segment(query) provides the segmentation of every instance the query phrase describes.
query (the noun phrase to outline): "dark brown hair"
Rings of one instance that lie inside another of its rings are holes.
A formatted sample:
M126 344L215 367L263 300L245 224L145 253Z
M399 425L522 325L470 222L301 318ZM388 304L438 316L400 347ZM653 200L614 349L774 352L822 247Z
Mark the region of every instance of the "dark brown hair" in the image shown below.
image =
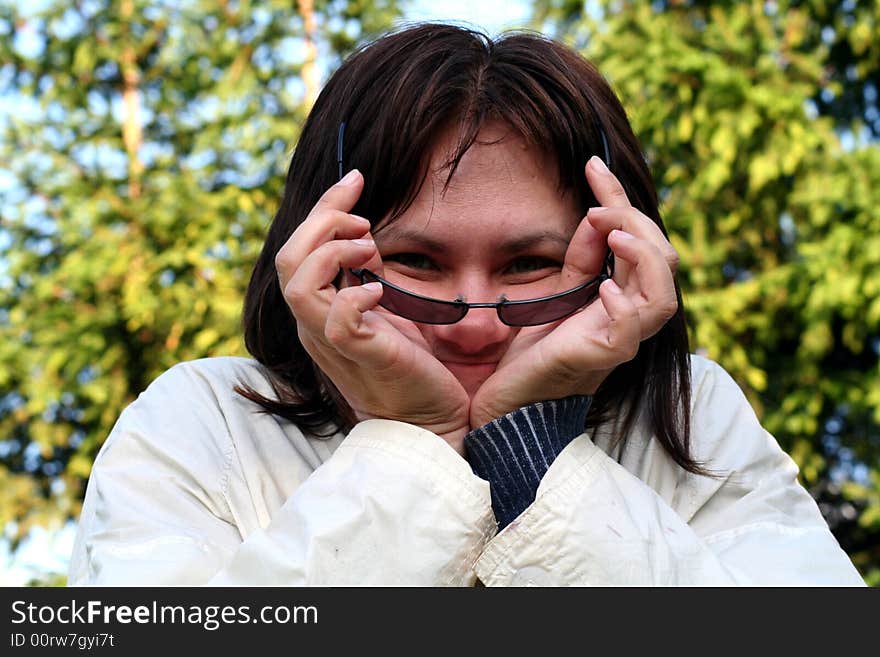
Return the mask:
M519 137L556 159L560 189L574 190L584 212L597 203L584 178L584 165L591 155L604 153L598 126L606 133L614 170L634 206L662 226L654 183L621 103L596 69L572 49L537 34L516 32L493 39L475 30L440 24L421 24L382 37L353 53L330 78L307 118L289 168L284 196L253 272L245 299L243 321L246 345L253 357L268 369L277 399L270 399L241 384L236 390L265 409L321 435L353 425L350 407L301 346L295 321L280 291L274 257L327 188L337 181L336 141L339 124L345 121L345 171L356 167L364 174L365 186L353 213L377 222L398 217L414 199L426 177L432 149L445 129L456 128L461 139L449 163L449 178L486 121L504 121ZM643 406L658 440L681 467L696 474L705 472L689 455L690 368L688 339L680 291L676 282L679 310L657 334L642 343L635 359L616 368L598 390L591 405L587 428L614 421L617 439L625 438Z

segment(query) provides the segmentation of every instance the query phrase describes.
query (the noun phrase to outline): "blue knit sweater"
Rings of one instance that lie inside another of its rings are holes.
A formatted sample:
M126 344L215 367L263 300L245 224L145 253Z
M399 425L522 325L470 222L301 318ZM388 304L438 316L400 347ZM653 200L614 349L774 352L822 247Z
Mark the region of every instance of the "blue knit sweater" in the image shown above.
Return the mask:
M540 402L522 407L469 432L464 439L467 458L475 474L489 481L492 505L500 531L525 510L534 500L540 481L554 460L569 442L584 431L586 419L592 397L577 395L558 400Z

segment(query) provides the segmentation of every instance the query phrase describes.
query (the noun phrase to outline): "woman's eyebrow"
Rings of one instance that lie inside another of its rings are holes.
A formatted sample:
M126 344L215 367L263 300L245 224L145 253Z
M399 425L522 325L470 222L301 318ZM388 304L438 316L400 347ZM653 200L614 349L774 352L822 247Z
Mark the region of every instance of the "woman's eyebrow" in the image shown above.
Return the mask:
M382 242L387 246L394 242L403 242L431 253L440 254L446 253L449 250L445 244L426 235L421 231L405 228L399 228L393 225L393 224L374 233L374 238Z
M427 252L439 254L446 253L451 249L441 241L432 238L419 231L406 228L398 228L392 225L375 234L374 236L387 244L400 241L423 249ZM514 238L500 242L496 248L503 253L509 254L523 252L535 247L544 242L550 242L555 243L566 249L570 242L570 238L558 232L543 230L518 236Z
M547 242L557 243L564 248L567 248L570 242L570 238L553 231L537 231L537 232L525 234L503 242L499 244L498 249L506 253L517 253L528 250L542 243Z

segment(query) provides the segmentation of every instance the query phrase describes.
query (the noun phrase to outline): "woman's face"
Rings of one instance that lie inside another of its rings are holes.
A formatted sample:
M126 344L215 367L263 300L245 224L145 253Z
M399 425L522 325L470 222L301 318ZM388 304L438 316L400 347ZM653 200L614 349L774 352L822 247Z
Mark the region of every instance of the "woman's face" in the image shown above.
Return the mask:
M495 302L502 294L512 300L533 298L558 292L559 277L567 246L581 218L572 194L559 193L555 162L529 147L502 124L491 124L483 128L475 144L466 152L447 190L442 191L447 173L442 167L458 135L452 134L441 140L432 157L430 174L411 207L395 222L373 230L387 280L419 294L442 300L464 299L469 302ZM452 372L471 396L494 371L519 329L502 324L494 309L471 309L464 319L453 325L416 324L426 347Z

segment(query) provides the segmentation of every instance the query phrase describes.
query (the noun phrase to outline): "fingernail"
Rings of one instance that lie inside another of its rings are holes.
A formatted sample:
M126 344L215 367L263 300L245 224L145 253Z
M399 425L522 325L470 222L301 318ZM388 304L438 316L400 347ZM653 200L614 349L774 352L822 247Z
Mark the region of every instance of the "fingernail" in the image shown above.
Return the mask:
M368 219L365 218L358 215L351 215L357 222L357 223L361 224L365 226L369 226L371 225Z
M382 288L382 284L378 282L371 282L363 285L362 287L372 293L379 292Z
M352 240L356 245L361 246L373 246L375 242L371 239L367 238L360 238Z
M360 174L357 169L352 169L340 180L339 185L350 185L354 183L357 179Z
M594 170L599 173L606 174L610 173L610 172L603 160L598 156L595 155L590 158L589 163Z
M600 207L593 207L589 208L588 213L589 214L600 214L606 212L607 208L599 206Z
M634 236L624 231L618 229L614 229L611 234L616 236L619 239L624 239L628 240L634 238Z
M606 285L611 293L616 294L622 294L623 290L619 286L613 279L609 279Z

